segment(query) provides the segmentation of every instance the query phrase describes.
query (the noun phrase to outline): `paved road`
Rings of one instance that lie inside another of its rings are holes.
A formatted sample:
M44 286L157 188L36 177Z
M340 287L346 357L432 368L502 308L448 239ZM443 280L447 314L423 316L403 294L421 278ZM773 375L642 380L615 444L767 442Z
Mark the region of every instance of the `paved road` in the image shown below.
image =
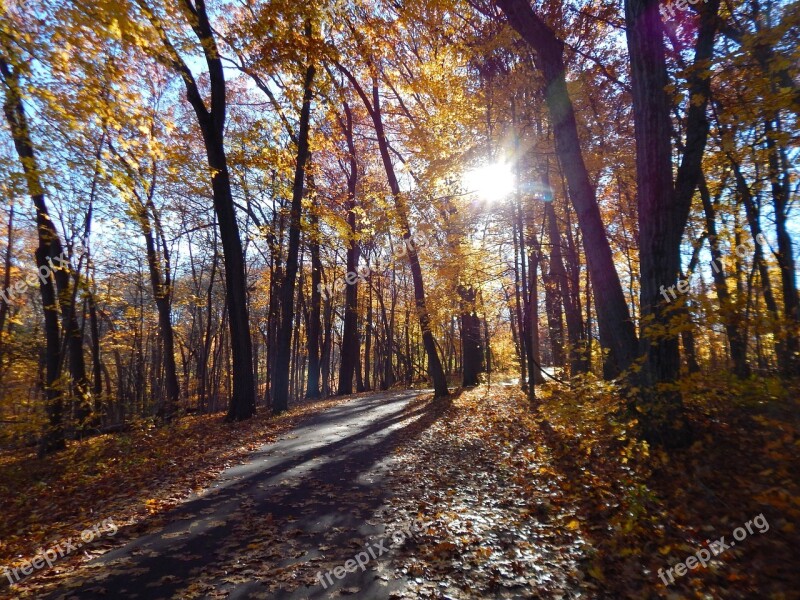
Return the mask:
M384 599L404 584L387 571L381 558L371 560L365 571L358 570L324 588L315 576L343 564L387 533L375 514L384 504L387 492L381 486L393 449L414 430L434 422L443 407L439 404L407 409L408 404L421 395L422 391L384 392L352 400L312 417L277 441L254 452L246 463L225 470L204 495L192 499L167 515L167 525L156 532L134 540L86 565L79 576L67 581L49 598L143 598L212 598L216 597L297 599L339 597Z

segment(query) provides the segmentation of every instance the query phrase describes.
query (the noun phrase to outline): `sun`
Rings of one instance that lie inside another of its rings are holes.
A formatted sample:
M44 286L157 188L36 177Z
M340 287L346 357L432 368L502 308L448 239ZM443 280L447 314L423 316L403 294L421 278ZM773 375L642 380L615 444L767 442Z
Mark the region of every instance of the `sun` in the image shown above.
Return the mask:
M462 179L462 184L467 193L474 193L487 202L497 202L504 199L514 191L515 183L515 177L511 165L504 163L493 163L465 172Z

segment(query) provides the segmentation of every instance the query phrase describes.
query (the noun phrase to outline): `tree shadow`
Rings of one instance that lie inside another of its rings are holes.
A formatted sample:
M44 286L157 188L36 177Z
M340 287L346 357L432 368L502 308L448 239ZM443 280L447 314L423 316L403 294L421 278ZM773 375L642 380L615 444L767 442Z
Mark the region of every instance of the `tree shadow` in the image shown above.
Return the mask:
M409 393L387 393L367 398L364 403L341 405L311 418L278 441L250 455L248 462L225 471L211 492L191 500L165 515L168 524L86 564L82 570L47 597L107 598L110 593L117 596L154 598L199 597L222 588L232 597L299 598L328 598L343 586L356 586L362 591L353 597L375 598L385 596L393 586L387 586L372 569L355 573L324 588L317 579L317 571L325 572L353 558L368 541L382 535L385 526L369 520L384 503L387 490L382 487L391 453L400 443L412 439L433 424L449 407L453 399L418 399L408 402Z

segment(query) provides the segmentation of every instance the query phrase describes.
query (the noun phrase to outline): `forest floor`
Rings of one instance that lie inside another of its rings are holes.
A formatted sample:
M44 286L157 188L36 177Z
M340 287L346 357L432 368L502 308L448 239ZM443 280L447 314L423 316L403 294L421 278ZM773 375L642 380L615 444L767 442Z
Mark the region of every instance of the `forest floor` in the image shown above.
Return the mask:
M20 529L15 538L2 534L4 562L13 548L29 559L38 548L110 516L120 529L1 594L9 597L94 598L449 598L800 598L800 537L795 527L800 513L800 409L797 392L764 381L737 385L704 379L685 394L696 441L692 448L667 455L633 439L616 395L597 382L570 391L539 389L540 405L534 410L513 385L480 386L438 401L421 392L388 392L306 407L285 418L232 426L193 417L168 438L163 429L140 432L130 440L129 456L118 456L125 469L106 464L112 442L91 441L110 482L104 499L85 491L97 482L79 469L86 484L56 491L70 480L66 475L34 509L29 489L17 508L18 522L3 521L3 529ZM721 535L729 547L681 576L673 565L707 548L716 552ZM0 500L8 507L6 471L26 480L6 462L0 464ZM167 457L141 459L142 434L154 437L152 454ZM160 465L160 471L146 482L138 464ZM33 544L23 525L34 520L39 536ZM218 464L206 452L233 466L214 478ZM733 545L733 532L751 522L746 535ZM80 519L66 517L78 504L84 509Z

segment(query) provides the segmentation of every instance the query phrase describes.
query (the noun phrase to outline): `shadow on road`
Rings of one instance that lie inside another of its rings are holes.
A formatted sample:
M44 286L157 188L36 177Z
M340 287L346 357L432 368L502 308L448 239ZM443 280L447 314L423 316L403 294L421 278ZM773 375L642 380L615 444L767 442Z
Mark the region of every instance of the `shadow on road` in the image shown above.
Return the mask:
M196 598L230 594L229 598L327 598L342 591L356 598L384 598L403 582L389 583L373 569L353 573L325 589L318 583L317 572L325 572L353 558L369 541L383 535L383 524L370 521L390 491L383 488L388 460L399 443L409 441L433 424L450 405L451 399L428 400L417 391L382 393L354 400L320 413L272 444L253 453L247 463L225 470L209 493L186 502L166 515L167 525L85 565L72 579L62 582L48 598Z

